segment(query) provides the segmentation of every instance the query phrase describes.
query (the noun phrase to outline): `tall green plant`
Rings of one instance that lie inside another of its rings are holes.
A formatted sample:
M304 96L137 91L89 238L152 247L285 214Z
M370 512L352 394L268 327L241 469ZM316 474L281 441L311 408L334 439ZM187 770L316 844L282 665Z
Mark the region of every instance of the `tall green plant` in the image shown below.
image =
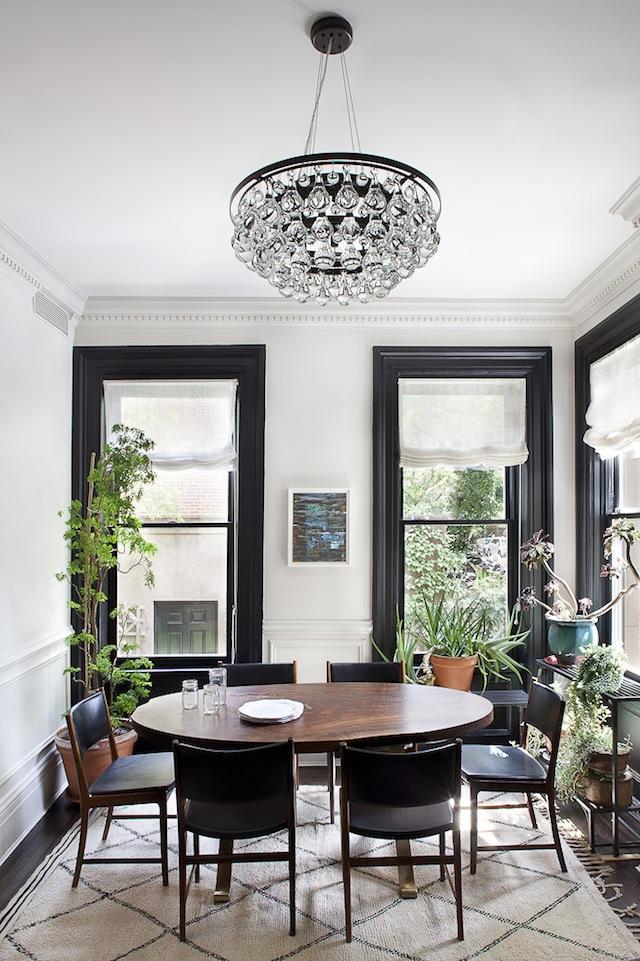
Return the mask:
M100 457L92 453L88 475L86 505L79 500L72 500L67 512L59 515L66 518L64 536L71 554L66 570L56 574L57 580L69 582L71 594L69 604L80 627L68 639L70 646L79 649L81 665L68 667L65 672L88 693L105 683L113 703L113 692L118 683L128 686L131 692L138 691L139 677L127 681L115 666L115 651L113 645L100 648L99 621L101 606L107 601L106 580L109 571L120 566L122 558L126 556L129 570L136 566L143 565L145 586L151 587L154 582L151 560L157 548L143 537L135 508L145 486L155 479L149 453L155 445L141 430L117 424L113 429L115 439L104 447ZM152 666L148 659L141 659L133 665L144 668ZM114 618L118 615L115 609L109 615Z

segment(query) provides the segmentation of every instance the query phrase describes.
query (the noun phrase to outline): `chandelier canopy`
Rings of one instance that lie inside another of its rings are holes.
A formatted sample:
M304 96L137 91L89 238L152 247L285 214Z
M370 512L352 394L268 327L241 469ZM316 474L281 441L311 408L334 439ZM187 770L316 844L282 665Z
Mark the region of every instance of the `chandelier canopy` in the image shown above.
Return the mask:
M333 53L341 57L349 126L360 148L355 112L343 51L351 44L352 27L340 17L327 17L315 22L311 32L312 42L322 55L315 102L304 154L266 166L241 180L231 196L231 215L234 226L232 245L237 257L285 296L322 305L335 301L341 304L384 297L436 253L440 239L437 229L441 195L432 180L418 170L398 161L359 152L313 153L319 106L329 56Z

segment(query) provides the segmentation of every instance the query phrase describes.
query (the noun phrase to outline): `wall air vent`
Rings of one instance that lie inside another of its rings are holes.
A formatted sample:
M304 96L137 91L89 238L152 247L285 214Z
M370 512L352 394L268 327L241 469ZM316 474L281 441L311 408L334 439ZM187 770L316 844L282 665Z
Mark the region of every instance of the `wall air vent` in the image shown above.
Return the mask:
M68 336L69 330L69 323L73 315L71 311L60 303L50 292L43 288L39 288L33 297L33 309L34 313L52 325L66 336Z

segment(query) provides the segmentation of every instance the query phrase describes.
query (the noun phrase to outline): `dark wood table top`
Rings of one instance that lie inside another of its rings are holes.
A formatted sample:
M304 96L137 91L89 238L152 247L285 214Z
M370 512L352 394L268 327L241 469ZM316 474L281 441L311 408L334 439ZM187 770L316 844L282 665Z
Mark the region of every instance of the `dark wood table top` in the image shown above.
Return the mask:
M429 741L460 735L488 726L493 718L493 706L487 699L478 695L442 688L408 684L380 683L320 683L316 684L289 684L227 688L227 704L215 716L204 716L202 706L189 712L182 709L180 692L153 698L136 709L132 717L133 728L141 735L168 746L174 738L190 743L214 746L217 741L227 744L270 743L292 738L299 753L337 749L341 741L374 740L382 742L396 739ZM305 711L299 719L283 724L257 725L241 720L237 713L238 707L248 701L264 698L289 698L305 703Z

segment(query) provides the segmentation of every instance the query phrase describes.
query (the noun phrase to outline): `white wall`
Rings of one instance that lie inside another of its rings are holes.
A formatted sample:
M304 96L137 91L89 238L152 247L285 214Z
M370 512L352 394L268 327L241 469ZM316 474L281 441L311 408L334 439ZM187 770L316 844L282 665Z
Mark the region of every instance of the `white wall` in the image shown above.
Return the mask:
M152 344L265 343L267 352L265 556L264 634L266 659L298 659L301 680L323 680L325 660L367 658L371 623L372 397L372 346L392 345L551 346L553 351L555 501L557 560L570 581L574 575L573 406L573 330L568 326L503 326L413 324L403 329L396 323L335 326L280 324L276 320L222 327L192 326L144 317L140 322L135 317L123 322L81 322L76 332L77 344ZM351 566L311 569L286 566L287 490L291 486L350 487L351 491Z
M67 505L70 494L71 356L72 340L32 313L33 282L22 278L16 269L0 267L0 329L2 348L0 355L0 490L2 545L0 552L1 619L0 626L0 862L41 816L65 783L51 739L65 709L66 682L62 675L68 651L64 640L69 632L65 585L57 583L53 574L65 566L66 552L62 536L64 523L56 514Z

